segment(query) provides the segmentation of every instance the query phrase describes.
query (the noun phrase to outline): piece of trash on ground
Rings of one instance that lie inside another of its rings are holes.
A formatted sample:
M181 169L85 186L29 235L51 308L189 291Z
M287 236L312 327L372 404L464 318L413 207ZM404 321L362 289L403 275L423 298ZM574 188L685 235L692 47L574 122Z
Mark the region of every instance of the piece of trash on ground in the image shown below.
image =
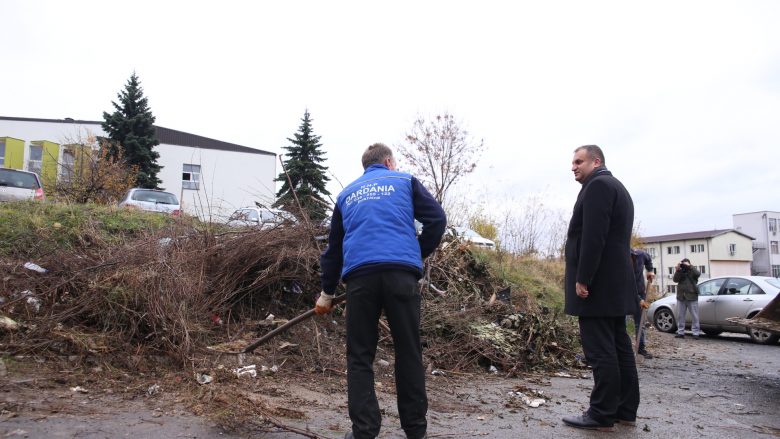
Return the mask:
M493 365L491 365L488 370L489 372L493 374L497 374L498 373L498 369Z
M44 273L48 272L48 270L34 263L30 262L26 262L23 266L27 269L38 272L39 273Z
M556 375L554 376L568 378L572 378L574 377L570 374L566 372L558 372L554 374Z
M234 374L238 377L249 376L253 378L257 378L257 372L255 364L249 365L233 369Z
M0 316L0 329L9 330L7 331L17 330L19 326L17 322L10 318L5 316Z
M147 389L147 394L150 396L152 396L160 392L161 392L162 389L160 385L158 384L154 384Z
M80 386L78 386L70 388L71 391L77 393L86 393L90 392L86 389Z
M198 383L202 385L208 384L212 382L213 381L213 377L205 373L203 373L197 372L199 373L195 373L195 378Z
M431 373L432 375L437 376L444 376L448 375L443 371L438 369L433 369Z
M297 344L292 343L285 341L281 343L280 342L279 349L284 349L290 347L295 347L299 345Z
M381 366L385 367L389 366L390 363L387 361L383 359L379 359L378 361L377 359L377 364Z

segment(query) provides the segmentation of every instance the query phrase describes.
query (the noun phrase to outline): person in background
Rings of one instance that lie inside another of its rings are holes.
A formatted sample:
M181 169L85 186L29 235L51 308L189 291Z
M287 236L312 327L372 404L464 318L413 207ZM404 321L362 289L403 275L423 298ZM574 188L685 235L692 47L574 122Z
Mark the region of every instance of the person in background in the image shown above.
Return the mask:
M332 310L333 295L340 279L346 283L347 376L349 416L352 422L352 429L344 438L374 438L378 436L381 424L381 415L375 391L373 366L378 342L378 321L383 310L391 330L395 355L395 375L398 411L402 428L409 439L425 438L427 429L427 401L420 335L421 299L418 281L423 276L423 259L430 255L440 243L447 221L442 207L416 178L408 174L396 171L396 162L391 149L382 143L370 145L361 158L365 173L340 193L333 211L328 247L321 256L321 279L322 291L314 309L320 315ZM420 235L416 236L415 219L423 225Z
M655 275L651 257L647 253L640 249L632 249L631 254L634 270L634 275L639 302L640 305L636 312L632 315L636 331L636 336L639 339L638 354L643 356L649 359L653 357L646 349L645 338L645 330L640 331L640 325L642 313L648 306L646 295L646 291L645 276L648 283L652 283Z
M699 292L697 284L700 276L700 271L694 266L692 266L688 258L684 258L680 263L676 265L676 270L673 276L673 281L677 283L677 308L678 312L676 317L678 326L677 331L676 338L685 338L686 316L688 310L690 310L692 321L691 329L693 334L693 339L698 339L700 335L700 328L698 302L698 298Z

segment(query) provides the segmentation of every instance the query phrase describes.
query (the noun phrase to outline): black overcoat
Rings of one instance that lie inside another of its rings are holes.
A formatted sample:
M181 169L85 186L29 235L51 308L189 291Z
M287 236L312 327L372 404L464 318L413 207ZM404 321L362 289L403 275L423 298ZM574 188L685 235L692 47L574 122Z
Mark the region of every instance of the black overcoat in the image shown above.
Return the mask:
M630 244L634 213L633 202L626 188L605 168L597 168L584 182L573 209L573 213L568 229L565 250L565 312L570 315L588 317L612 317L633 314L638 308L637 292L630 253ZM577 297L575 287L576 281L588 285L589 297L584 299Z

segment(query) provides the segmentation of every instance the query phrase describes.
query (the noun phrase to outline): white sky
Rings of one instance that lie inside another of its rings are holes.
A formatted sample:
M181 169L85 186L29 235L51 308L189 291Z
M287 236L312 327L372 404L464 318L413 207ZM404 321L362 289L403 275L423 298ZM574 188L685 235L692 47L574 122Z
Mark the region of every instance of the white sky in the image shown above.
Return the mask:
M569 211L579 189L569 169L573 148L594 142L604 149L608 166L632 193L642 234L650 235L732 227L732 213L780 209L779 147L780 129L780 1L587 1L512 2L408 1L379 2L303 1L266 2L234 1L65 1L1 0L3 36L0 40L0 116L101 120L134 69L139 76L158 125L279 153L298 127L305 108L310 110L334 175L345 184L362 173L359 158L365 146L376 141L398 144L417 114L429 115L450 110L477 138L484 138L487 151L466 185L489 206L512 207L533 194L545 194L547 205Z

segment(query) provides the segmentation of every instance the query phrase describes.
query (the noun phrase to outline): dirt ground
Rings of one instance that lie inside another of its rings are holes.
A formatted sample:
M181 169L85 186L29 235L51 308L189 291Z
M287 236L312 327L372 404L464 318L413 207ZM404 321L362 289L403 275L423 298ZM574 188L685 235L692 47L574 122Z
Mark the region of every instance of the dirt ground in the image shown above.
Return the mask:
M282 368L276 375L242 379L265 381L263 394L255 395L257 403L273 408L273 420L283 428L246 422L237 430L227 431L201 416L193 414L175 381L168 381L150 395L155 378L134 377L109 383L86 377L81 392L71 380L58 379L56 375L38 373L33 360L20 359L12 365L0 365L0 437L57 438L291 438L312 437L341 438L349 428L345 392L346 380L341 372L293 375ZM725 334L715 338L683 339L651 331L647 348L657 357L639 362L642 401L636 427L618 426L614 437L729 438L780 437L780 346L756 346L745 335ZM585 410L593 380L587 370L546 374L510 379L488 373L429 376L429 437L483 437L500 438L535 437L578 438L609 434L577 430L562 425L560 417ZM384 416L382 438L404 437L398 422L392 386L392 365L377 365L378 391ZM527 407L513 391L546 400L539 408Z

